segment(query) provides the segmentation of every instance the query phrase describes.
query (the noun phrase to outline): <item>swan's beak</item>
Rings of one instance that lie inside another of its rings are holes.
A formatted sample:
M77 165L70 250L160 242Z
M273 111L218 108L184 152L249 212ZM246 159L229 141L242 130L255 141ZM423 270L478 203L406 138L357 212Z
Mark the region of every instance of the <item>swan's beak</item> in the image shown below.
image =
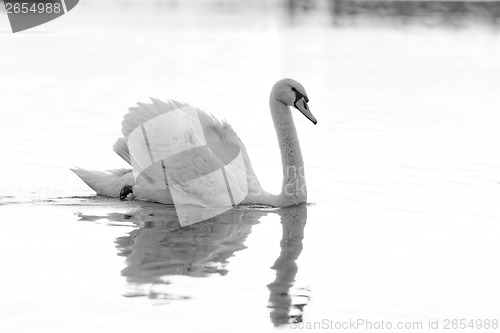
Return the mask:
M316 119L312 114L307 104L308 100L306 96L303 96L295 101L294 106L304 115L311 121L316 125L317 124L317 120Z

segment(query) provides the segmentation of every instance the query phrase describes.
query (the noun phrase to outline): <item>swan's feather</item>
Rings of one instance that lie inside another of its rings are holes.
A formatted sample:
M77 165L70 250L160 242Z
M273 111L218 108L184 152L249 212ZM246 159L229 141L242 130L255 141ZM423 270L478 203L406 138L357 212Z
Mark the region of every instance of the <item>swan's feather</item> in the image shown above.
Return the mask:
M131 165L130 155L126 140L124 137L118 139L115 143L113 147L113 150L123 159L130 165Z
M233 136L237 138L231 128L224 125L214 117L200 110L175 101L164 102L154 99L151 104L140 103L137 107L131 109L124 119L123 126L123 134L129 133L131 127L145 125L151 157L158 161L167 156L173 156L169 161L169 166L166 173L160 164L149 166L149 157L133 161L134 169L147 167L136 181L134 189L137 198L144 198L155 201L172 202L172 198L164 193L158 196L162 189L172 190L174 185L175 191L186 198L186 204L211 205L202 201L220 197L220 190L225 187L224 181L212 183L213 179L204 178L199 176L205 175L223 165L222 161L218 163L214 157L204 154L198 148L206 146L210 142L219 142L225 139L228 127ZM118 141L115 147L121 157L124 151L122 140ZM139 147L130 147L133 151L143 151L142 143L134 139L130 144L140 143ZM167 118L158 116L178 109ZM192 156L181 155L175 155L179 152L184 152ZM157 116L158 121L147 122ZM130 133L129 140L136 135ZM199 179L194 183L189 181L194 179ZM221 164L214 168L214 164ZM168 181L164 178L168 174Z
M77 175L90 187L97 193L111 197L120 197L120 192L124 186L134 184L133 179L132 170L128 169L122 169L103 171L92 171L79 168L72 169L72 171Z
M122 124L122 134L126 137L136 128L144 123L149 120L157 116L165 113L188 105L189 104L178 102L173 100L169 100L165 102L152 98L152 103L140 103L135 107L129 108L129 112L125 115Z
M232 178L239 184L240 189L232 189L239 192L246 187L250 193L260 190L260 185L257 180L244 145L232 127L225 121L221 121L205 111L192 107L187 104L171 100L164 102L153 98L151 103L140 103L135 107L130 108L122 123L122 133L127 137L136 128L151 119L179 108L188 107L197 111L197 116L203 130L203 137L199 136L193 129L193 118L188 112L170 117L172 123L149 122L150 130L148 130L148 139L152 142L161 142L154 147L154 153L160 156L171 156L176 151L186 151L204 144L214 144L222 142L227 142L235 144L240 147L243 158L245 169L239 170L233 166L228 171L233 174ZM161 188L165 189L166 182L161 168L150 168L141 174L145 177L138 178L134 187L134 192L137 198L168 203L172 202L168 185L165 193L160 193ZM169 171L169 176L177 185L186 184L186 180L197 178L201 175L206 174L206 170L214 170L213 163L217 163L213 156L206 156L202 154L197 157L197 164L190 163L180 160L174 165L170 160ZM176 188L188 194L191 201L200 198L199 204L203 205L202 198L220 198L220 189L226 186L215 180L202 178L196 185L191 183L188 187ZM123 159L131 161L126 142L119 140L115 145L115 150ZM220 162L216 164L224 164Z
M151 119L165 113L184 107L189 106L189 104L180 102L173 100L169 100L165 102L157 99L152 98L152 103L140 103L135 107L129 108L129 112L125 115L122 124L122 132L125 138L136 128ZM225 141L242 145L241 141L230 125L225 121L220 121L212 115L200 109L196 108L205 134L208 141L216 142ZM173 126L177 126L177 124L172 124Z

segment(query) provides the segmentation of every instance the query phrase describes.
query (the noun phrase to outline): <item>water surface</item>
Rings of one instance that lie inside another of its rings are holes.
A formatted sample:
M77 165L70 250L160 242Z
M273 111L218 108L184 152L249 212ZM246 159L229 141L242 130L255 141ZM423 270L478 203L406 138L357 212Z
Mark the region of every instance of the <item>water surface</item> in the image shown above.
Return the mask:
M359 319L424 322L436 318L491 318L500 305L499 268L495 255L499 253L500 127L500 41L496 32L485 26L426 28L416 26L382 27L367 25L331 28L328 16L304 16L292 25L280 11L194 9L138 6L118 7L88 3L31 33L1 34L0 88L2 99L0 130L1 167L0 210L2 237L0 328L6 332L98 332L121 331L173 332L273 331L278 327L291 330L290 322ZM295 117L305 161L310 204L281 209L237 208L206 222L180 229L172 208L150 203L124 202L95 196L68 168L75 166L107 170L126 166L110 149L120 133L121 119L127 108L150 97L180 99L226 118L245 142L257 173L265 188L278 192L280 185L279 154L268 109L268 95L273 82L282 77L293 77L305 85L318 123L316 127L298 113Z

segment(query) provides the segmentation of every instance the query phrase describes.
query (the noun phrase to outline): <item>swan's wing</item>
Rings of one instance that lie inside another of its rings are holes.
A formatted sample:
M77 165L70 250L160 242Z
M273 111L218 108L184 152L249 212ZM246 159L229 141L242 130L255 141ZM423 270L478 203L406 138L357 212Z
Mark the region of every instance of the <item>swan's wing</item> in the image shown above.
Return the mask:
M200 109L193 107L186 103L179 102L174 100L161 101L157 99L152 98L152 103L138 103L137 106L129 108L129 112L124 117L122 124L122 132L125 138L128 137L133 130L147 121L157 116L180 108L188 106L197 110L206 137L208 141L215 142L225 141L237 144L242 144L236 133L226 121L220 121L212 115ZM122 144L117 142L117 151L123 151Z
M218 146L217 143L231 143L237 145L241 150L241 154L243 163L231 163L226 166L227 176L232 180L231 184L238 184L234 189L232 187L233 195L238 196L237 193L241 194L248 191L248 193L254 195L263 193L263 190L257 178L245 146L235 131L227 121L221 121L210 114L198 109L198 113L203 129L207 143L214 148ZM218 150L218 155L221 156L222 152ZM226 159L226 165L228 162ZM246 174L246 177L242 176Z
M122 138L117 139L113 147L113 150L123 159L129 164L131 165L130 155L127 144L126 139L122 137Z
M189 106L188 104L172 100L164 102L157 99L152 99L152 103L140 103L135 107L129 108L129 112L125 115L122 124L122 132L124 137L118 139L113 147L114 151L128 163L131 164L130 159L130 154L128 148L126 139L134 129L151 119L165 113L184 107ZM222 142L228 142L233 143L243 148L246 160L245 162L249 162L244 145L232 127L225 121L220 121L212 115L200 109L196 109L203 129L207 143Z
M140 103L135 107L129 108L129 112L125 115L122 124L122 133L124 137L128 137L133 130L147 121L155 117L168 112L189 105L187 104L172 100L169 100L165 102L152 98L152 103Z
M137 106L129 108L129 112L124 117L122 124L122 133L124 137L117 139L113 147L114 151L129 164L131 164L130 155L126 139L134 129L140 126L149 120L163 114L188 105L188 104L172 100L168 100L165 102L152 98L152 103L138 103Z
M186 104L171 100L164 102L153 98L151 103L140 103L135 107L130 108L122 123L122 132L127 139L121 138L115 143L114 151L137 170L137 161L131 161L130 152L133 146L129 147L131 135L135 129L146 123L149 143L155 142L152 154L159 158L152 158L157 161L166 156L171 156L178 152L196 149L204 145L216 145L220 143L233 143L241 149L242 163L235 163L228 166L227 171L227 180L235 186L231 189L234 194L243 194L246 190L253 191L248 185L260 185L257 181L245 148L241 140L231 126L225 121L221 121L210 114ZM223 165L225 161L220 161L216 156L197 150L196 163L181 159L170 164L168 169L170 178L175 180L175 184L188 184L190 179L194 179L210 170L214 170L214 164ZM200 198L215 198L220 189L225 188L224 179L207 179L177 189L193 199L193 195ZM159 189L167 184L162 166L159 164L143 173L146 179L137 179L139 187L150 187ZM142 149L145 154L143 160L148 160L147 149ZM178 111L167 116L161 116L174 110ZM160 121L147 122L156 117ZM144 170L148 166L144 165L140 170Z

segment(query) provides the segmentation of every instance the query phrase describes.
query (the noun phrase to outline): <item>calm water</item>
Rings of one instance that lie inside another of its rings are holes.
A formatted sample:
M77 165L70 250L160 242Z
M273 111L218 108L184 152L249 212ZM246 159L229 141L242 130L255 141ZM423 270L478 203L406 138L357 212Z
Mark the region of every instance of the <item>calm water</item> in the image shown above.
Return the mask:
M290 322L362 320L423 323L425 329L429 319L497 318L500 305L499 226L500 210L500 130L500 37L487 27L439 28L358 26L332 29L327 17L310 13L291 25L280 12L227 8L221 12L211 9L99 5L83 4L61 19L23 34L0 33L1 159L0 215L2 231L0 277L0 331L5 332L196 332L273 331L277 327L298 331ZM310 204L284 209L235 209L209 221L180 229L173 210L153 203L125 202L95 196L69 169L73 165L99 170L126 167L111 147L120 133L121 118L129 106L152 97L181 99L228 119L244 141L263 186L277 192L280 186L279 154L268 109L268 95L273 82L282 77L293 77L305 85L318 123L316 127L299 114L295 115L306 166ZM0 31L8 31L5 14L0 14Z

